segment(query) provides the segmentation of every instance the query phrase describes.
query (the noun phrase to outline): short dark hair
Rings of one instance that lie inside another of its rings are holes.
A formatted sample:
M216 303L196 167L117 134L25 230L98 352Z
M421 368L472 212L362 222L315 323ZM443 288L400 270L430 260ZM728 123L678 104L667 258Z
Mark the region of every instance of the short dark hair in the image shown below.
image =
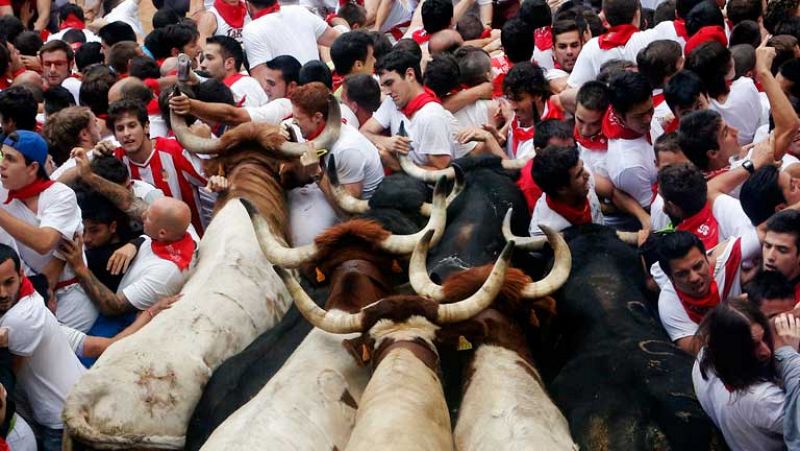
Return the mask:
M700 3L705 0L676 0L675 7L675 11L677 16L681 18L686 19L689 13L696 5Z
M7 46L7 42L4 39L0 38L0 73L5 74L8 69L10 65L11 54Z
M129 180L130 176L128 170L124 163L118 159L110 155L98 155L92 160L91 165L92 172L99 176L116 184L121 185L125 184Z
M570 184L569 170L576 166L579 160L579 153L576 147L568 147L548 146L537 153L535 163L532 168L532 175L534 180L539 186L548 196L552 196L556 194L557 190Z
M150 88L143 83L139 82L130 82L123 85L120 89L121 98L132 99L146 104L154 98L154 93Z
M394 50L379 60L376 66L376 72L379 74L392 71L397 73L403 78L409 68L413 70L417 83L422 83L421 71L420 69L419 60L409 52L400 50Z
M413 55L416 59L418 63L421 63L422 57L422 51L420 46L417 42L410 38L402 38L395 44L391 51L405 51Z
M145 37L144 42L145 47L155 60L161 60L171 56L171 47L167 44L165 36L165 28L156 28Z
M749 71L753 70L755 66L755 48L747 44L740 44L729 47L734 61L735 74L734 78L737 79L745 75Z
M733 27L730 34L729 41L729 45L732 47L741 44L747 44L752 46L755 48L759 46L762 38L760 32L760 28L757 22L749 20L743 20Z
M654 21L655 25L665 21L674 21L676 18L676 4L675 0L667 0L660 3L656 8L654 12Z
M352 30L357 25L364 25L366 22L366 10L364 7L353 1L348 1L343 5L339 6L337 13L338 16L346 21Z
M8 41L13 42L19 34L25 31L25 27L21 20L14 15L8 15L0 16L0 37L1 37Z
M199 36L199 33L196 27L184 22L180 22L180 23L169 25L164 28L164 37L170 48L171 49L177 49L181 51L185 46L190 44L196 40Z
M427 0L422 4L421 11L421 15L423 27L428 34L432 34L449 27L453 17L453 3L449 0Z
M96 42L88 42L80 47L75 53L75 62L77 70L82 73L90 66L94 64L102 64L104 61L104 57L102 53L102 47L100 43Z
M533 144L536 149L541 149L547 147L551 138L569 139L573 139L573 128L569 122L553 119L548 119L536 123Z
M531 30L551 25L553 20L552 16L552 12L550 7L545 0L529 0L522 2L519 11L518 18L525 22Z
M367 34L361 31L352 31L342 34L332 43L330 50L330 56L335 68L336 72L341 75L346 75L350 73L356 61L360 61L365 62L369 52L369 48L373 47L373 41Z
M778 72L786 79L793 83L789 90L792 95L796 97L800 97L800 60L798 59L792 58L781 65Z
M685 257L693 248L697 248L704 255L706 250L701 240L695 235L687 231L676 231L672 233L666 233L659 236L657 247L658 261L661 270L670 278L672 274L672 270L670 265L671 261Z
M49 116L63 109L75 105L75 101L71 92L62 86L53 86L43 93L45 114Z
M757 0L728 0L726 6L727 18L735 25L747 20L757 22L763 13L761 1Z
M128 41L120 41L122 42L115 43L109 50L107 57L108 65L113 69L116 74L127 74L129 61L140 53L139 47L136 42Z
M378 60L382 58L385 55L392 51L392 43L385 34L377 31L370 31L367 33L373 41L374 57Z
M111 46L117 42L126 41L137 41L137 37L132 27L127 23L119 21L115 21L104 26L96 33L107 46Z
M778 182L779 174L779 169L773 165L765 165L757 170L743 183L740 193L740 202L743 210L750 220L753 225L757 226L771 217L775 213L777 206L787 202L781 189Z
M113 130L116 122L118 120L125 114L135 115L140 124L143 126L149 123L149 117L145 105L138 101L130 99L122 99L111 104L108 108L108 117L106 121L108 129Z
M678 133L674 131L672 132L664 133L657 138L654 143L654 150L658 155L658 152L670 152L674 153L683 152L680 148L678 134Z
M652 97L652 89L645 76L640 73L625 71L611 78L609 85L609 100L615 111L619 114L623 115L630 111L634 106L641 104Z
M534 29L527 23L519 18L514 18L505 22L501 30L501 42L506 57L513 63L518 63L531 60L534 49L534 42L532 38Z
M655 40L637 54L637 63L639 72L643 74L651 85L653 89L658 89L663 87L666 78L670 77L678 71L678 65L683 55L683 51L681 47L677 42L670 40Z
M87 41L86 36L82 30L73 28L65 31L61 39L66 42L72 46L72 44L79 44L84 45Z
M330 69L324 62L317 60L311 60L302 66L299 73L298 84L303 85L314 82L322 82L327 88L332 90L332 74Z
M85 73L79 91L79 101L80 105L89 107L96 116L108 113L108 93L112 85L117 81L114 75L107 66L99 65L88 67Z
M454 53L458 64L459 76L459 82L469 86L475 86L481 83L488 81L487 75L491 69L491 58L487 52L480 48L472 46L463 46Z
M701 210L707 203L707 184L704 175L697 167L690 163L678 163L664 167L659 171L658 176L659 191L665 201L671 202L681 209L687 217L695 214Z
M719 149L718 139L718 134L722 125L722 119L720 114L713 110L703 110L692 112L682 117L680 121L679 134L679 140L681 149L689 160L702 170L707 170L709 162L707 152Z
M767 7L763 19L763 25L771 34L776 35L776 27L779 23L787 18L795 15L800 2L797 0L773 0L767 3Z
M598 111L605 112L610 104L608 88L604 83L593 80L583 84L578 91L576 98L576 102L586 108L592 111Z
M28 88L21 86L13 86L0 92L0 116L7 120L13 120L17 129L34 131L36 127L36 115L38 112L38 106L33 94Z
M736 393L746 389L756 383L777 381L777 373L773 358L766 363L759 361L755 354L755 346L751 330L752 324L759 324L764 330L764 340L772 352L774 347L771 327L766 317L755 305L740 299L730 299L721 303L708 313L700 325L698 334L705 345L705 349L699 360L700 374L707 380L709 371L713 371L729 391Z
M685 18L687 33L692 36L705 26L718 26L725 27L724 17L720 9L713 0L704 0L693 7L689 13Z
M567 19L559 20L553 23L552 28L553 43L555 44L557 39L556 39L559 35L571 32L577 32L579 37L582 41L581 29L578 24L575 20Z
M5 244L0 243L0 264L4 263L7 260L11 259L14 264L14 268L16 272L19 272L21 268L21 263L20 258L16 251L11 247Z
M455 57L447 53L443 53L434 57L428 64L424 76L424 84L433 91L438 96L443 99L446 95L459 85L459 67Z
M44 44L41 48L39 52L40 56L47 53L58 51L63 51L66 55L68 62L71 63L74 61L74 54L73 50L70 45L65 42L61 40L53 40Z
M529 62L522 62L514 65L503 80L503 93L509 97L517 97L526 93L535 96L541 96L544 100L548 99L551 95L549 84L546 79L542 68Z
M24 31L17 36L13 43L14 47L23 55L30 56L36 56L43 45L43 41L39 32L31 31Z
M346 77L344 83L348 98L366 110L374 113L379 107L381 102L380 97L381 93L379 84L371 75L365 74L354 74Z
M766 223L766 231L770 232L794 235L796 247L800 250L800 211L792 209L785 209L776 213L769 218Z
M473 14L466 14L456 23L456 31L461 35L462 39L466 41L478 39L483 32L484 28L480 18Z
M797 39L800 39L800 19L796 16L791 16L793 17L788 17L778 23L775 30L776 36L785 35L791 36Z
M129 75L144 80L151 78L156 79L160 78L160 71L158 65L152 58L145 56L135 56L130 60Z
M794 299L794 288L785 275L777 271L760 271L742 288L747 294L747 300L758 308L762 306L763 301L782 299Z
M193 87L196 99L202 102L211 103L222 103L230 105L235 105L235 100L231 89L222 82L213 78L209 78Z
M232 58L234 59L234 68L237 72L241 70L242 65L244 62L244 53L241 44L236 39L226 36L220 35L217 35L206 38L206 44L217 44L220 48L220 53L223 59Z
M116 221L118 226L125 224L125 214L120 210L110 201L100 194L90 189L81 187L74 190L76 195L78 206L80 207L81 215L83 220L89 220L108 225Z
M281 72L281 76L283 80L287 85L292 82L298 83L300 70L302 66L297 59L290 55L281 55L266 62L266 67L272 70L276 70Z
M597 81L608 84L612 78L622 73L636 70L636 65L634 62L622 59L612 59L601 64L599 73L596 78Z
M679 108L685 109L693 107L696 103L699 96L706 93L703 81L694 72L687 70L682 70L675 74L666 84L664 90L665 99L670 109L674 112Z
M726 76L729 70L731 62L731 55L730 50L717 41L704 42L693 49L686 58L685 64L685 68L696 73L703 81L709 96L716 98L729 92L729 88L726 80Z
M164 28L169 25L179 23L183 17L177 12L171 8L160 8L153 14L152 21L153 29L159 29Z
M602 9L606 20L610 26L622 25L631 23L636 13L641 7L638 0L603 0L602 5Z
M59 21L65 21L70 14L75 15L79 20L84 21L85 19L83 11L81 7L75 4L68 3L61 6L59 10Z
M255 0L251 2L260 8L262 8L271 6L276 3L277 3L277 0Z

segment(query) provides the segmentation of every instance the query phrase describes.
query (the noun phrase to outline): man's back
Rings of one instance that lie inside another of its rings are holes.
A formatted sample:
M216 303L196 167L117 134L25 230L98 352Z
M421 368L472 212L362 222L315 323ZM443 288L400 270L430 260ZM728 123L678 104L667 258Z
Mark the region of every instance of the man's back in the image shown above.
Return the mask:
M318 59L317 39L326 31L327 23L301 6L283 6L276 12L268 14L253 21L244 27L242 34L248 60L252 68L282 55L290 55L296 58L301 64Z

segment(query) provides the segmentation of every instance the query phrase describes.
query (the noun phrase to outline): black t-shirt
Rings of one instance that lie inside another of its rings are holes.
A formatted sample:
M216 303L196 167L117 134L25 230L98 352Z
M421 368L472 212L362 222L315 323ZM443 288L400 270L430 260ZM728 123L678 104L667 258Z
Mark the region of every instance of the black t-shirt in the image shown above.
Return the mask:
M96 248L85 250L87 265L90 270L101 283L114 292L116 291L124 275L125 274L113 275L106 269L108 261L112 254L119 248L127 243L124 241L110 244Z

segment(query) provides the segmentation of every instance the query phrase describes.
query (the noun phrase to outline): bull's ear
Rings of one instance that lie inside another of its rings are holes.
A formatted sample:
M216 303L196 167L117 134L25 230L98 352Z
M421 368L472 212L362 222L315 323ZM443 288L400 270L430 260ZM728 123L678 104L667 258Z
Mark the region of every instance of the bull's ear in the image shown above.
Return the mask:
M475 319L471 319L466 321L446 325L437 330L436 335L436 343L446 347L457 348L466 341L469 342L480 342L486 336L484 325L481 321Z
M372 351L374 343L374 340L368 337L362 335L354 338L342 340L342 344L347 351L354 359L356 363L359 367L363 367L371 361Z

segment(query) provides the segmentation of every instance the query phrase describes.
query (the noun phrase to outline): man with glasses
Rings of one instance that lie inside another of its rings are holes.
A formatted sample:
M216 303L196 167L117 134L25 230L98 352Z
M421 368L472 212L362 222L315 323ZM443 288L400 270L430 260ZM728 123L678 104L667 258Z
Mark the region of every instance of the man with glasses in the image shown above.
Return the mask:
M54 40L46 43L40 50L39 55L40 61L43 71L42 75L47 88L51 88L57 86L63 86L71 92L77 104L79 99L80 82L77 78L71 77L74 58L74 53L70 45L63 41L59 40Z

